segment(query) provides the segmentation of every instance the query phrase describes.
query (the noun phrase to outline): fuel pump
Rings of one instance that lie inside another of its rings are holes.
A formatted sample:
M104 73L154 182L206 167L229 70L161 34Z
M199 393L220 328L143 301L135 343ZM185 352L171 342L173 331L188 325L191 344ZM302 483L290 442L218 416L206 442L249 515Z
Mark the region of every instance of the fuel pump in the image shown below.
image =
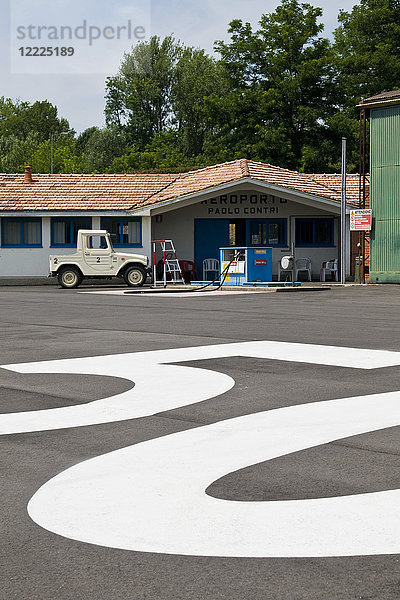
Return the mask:
M225 247L220 249L220 257L221 271L227 268L227 273L223 285L232 286L236 286L247 285L253 283L272 283L272 247Z

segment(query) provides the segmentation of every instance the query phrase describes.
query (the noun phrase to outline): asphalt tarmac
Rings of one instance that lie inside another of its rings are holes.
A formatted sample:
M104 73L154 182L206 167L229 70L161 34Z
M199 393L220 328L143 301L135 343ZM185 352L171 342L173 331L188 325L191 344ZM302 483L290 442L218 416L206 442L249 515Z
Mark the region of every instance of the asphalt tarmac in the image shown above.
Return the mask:
M400 596L400 566L398 554L275 557L203 556L134 551L92 544L55 534L34 522L27 513L28 502L41 486L70 467L115 450L262 411L400 390L400 366L366 369L263 358L230 356L187 361L180 365L213 371L233 377L235 385L220 395L139 418L81 426L0 436L1 508L0 539L0 600L327 600L398 600ZM92 286L71 291L54 287L0 288L0 365L35 362L268 340L400 352L400 286L356 286L309 293L261 293L168 297L90 294ZM210 497L244 504L359 495L400 489L400 452L399 427L388 427L296 451L219 476L206 490ZM136 389L129 377L58 373L19 373L0 367L0 413L15 413L77 406ZM182 383L189 398L194 392L186 378ZM159 384L160 398L168 386L168 380Z

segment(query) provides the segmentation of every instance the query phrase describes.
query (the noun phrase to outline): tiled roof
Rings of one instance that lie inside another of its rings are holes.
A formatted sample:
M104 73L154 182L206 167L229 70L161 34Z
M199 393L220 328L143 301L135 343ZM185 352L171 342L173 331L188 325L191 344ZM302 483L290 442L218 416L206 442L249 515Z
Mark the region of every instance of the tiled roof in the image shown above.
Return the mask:
M23 174L10 175L6 174L0 175L0 211L28 211L89 210L93 211L118 210L132 210L183 197L202 191L211 190L216 187L249 178L289 190L339 202L341 188L340 175L304 174L263 163L240 159L180 174L117 174L109 175L63 174L59 175L33 174L33 183L25 183ZM347 197L350 202L358 200L358 175L349 175L347 181Z
M361 100L357 106L360 108L372 108L375 106L380 107L387 106L395 104L396 105L400 103L400 89L395 89L397 90L387 91Z
M41 174L33 174L33 183L25 183L23 174L0 174L0 210L14 211L19 210L23 211L80 210L127 210L134 205L143 201L151 195L177 179L180 175L168 174L97 174L93 175L81 174L59 174L55 175Z
M172 199L181 197L216 187L220 185L239 180L249 176L246 167L247 160L236 160L184 173L167 187L154 194L144 202L138 203L138 207L161 202Z
M372 96L363 100L363 102L376 101L377 101L394 98L400 98L400 89L395 89L397 90L388 91Z
M330 189L334 189L340 197L342 183L340 174L309 174L307 176ZM350 203L357 204L359 200L360 180L359 174L346 174L346 200ZM369 192L369 174L366 179L367 188L367 192Z
M260 181L294 191L340 202L341 196L341 176L336 174L332 175L313 175L303 174L264 163L242 159L192 171L182 175L179 179L143 202L142 206L158 203L176 198L180 198L201 191L205 191L214 187L246 178ZM348 179L346 188L349 202L358 202L358 175L350 175Z
M252 177L268 180L269 184L275 182L275 184L312 195L340 202L341 198L341 174L303 174L293 171L282 169L261 163L257 163L251 162L250 172ZM346 194L349 202L358 202L358 189L359 174L348 174L346 178Z

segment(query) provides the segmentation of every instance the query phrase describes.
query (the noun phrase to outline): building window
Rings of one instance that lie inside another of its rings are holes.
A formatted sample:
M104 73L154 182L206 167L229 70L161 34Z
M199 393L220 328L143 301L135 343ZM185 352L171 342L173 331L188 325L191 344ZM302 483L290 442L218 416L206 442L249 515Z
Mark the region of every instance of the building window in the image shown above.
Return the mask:
M91 217L76 217L72 218L53 218L51 221L51 247L72 247L76 245L77 241L77 234L79 229L92 229L92 221Z
M283 247L287 245L287 219L264 219L262 220L254 220L250 221L250 246L268 246Z
M101 227L109 232L112 236L112 244L117 247L122 246L131 246L142 247L142 227L141 218L122 218L104 217L101 221Z
M11 218L3 217L1 229L2 237L2 247L42 247L42 237L41 218Z
M296 242L296 246L301 247L325 247L334 245L334 218L300 218L296 220L296 232L295 236Z

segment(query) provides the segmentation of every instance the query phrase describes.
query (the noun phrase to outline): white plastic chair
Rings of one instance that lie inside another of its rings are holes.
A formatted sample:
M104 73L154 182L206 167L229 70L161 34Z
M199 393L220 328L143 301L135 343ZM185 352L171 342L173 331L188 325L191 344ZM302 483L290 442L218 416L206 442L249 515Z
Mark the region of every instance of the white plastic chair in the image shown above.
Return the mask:
M311 272L312 266L311 259L307 258L299 258L301 259L296 259L295 264L295 277L296 281L298 280L298 276L299 272L303 272L303 271L307 272L307 277L310 282L311 280Z
M332 260L325 262L323 262L320 271L320 281L325 282L326 278L326 273L327 273L334 277L335 281L338 281L338 259L332 259Z
M293 268L293 261L291 257L287 256L288 257L284 257L279 261L278 262L278 281L281 281L281 274L291 274L291 278L292 278ZM282 261L283 259L284 263L288 265L286 268L282 266Z
M217 278L216 276L220 274L220 267L219 260L214 258L208 258L203 260L203 281L207 281L207 274L211 272L216 274L215 279Z

